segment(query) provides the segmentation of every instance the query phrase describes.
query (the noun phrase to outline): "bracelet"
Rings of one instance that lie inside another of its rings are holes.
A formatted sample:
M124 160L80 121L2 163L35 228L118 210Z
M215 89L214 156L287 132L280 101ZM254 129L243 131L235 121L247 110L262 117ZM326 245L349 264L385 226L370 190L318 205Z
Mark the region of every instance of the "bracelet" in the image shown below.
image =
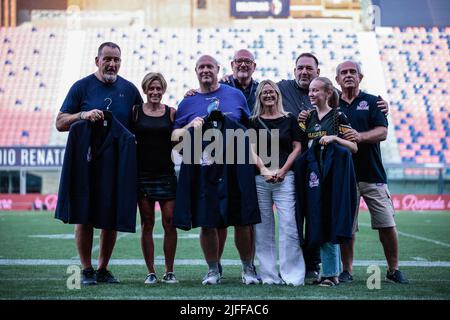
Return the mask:
M86 112L83 111L81 112L80 113L79 119L81 120L85 120L83 118L83 114Z

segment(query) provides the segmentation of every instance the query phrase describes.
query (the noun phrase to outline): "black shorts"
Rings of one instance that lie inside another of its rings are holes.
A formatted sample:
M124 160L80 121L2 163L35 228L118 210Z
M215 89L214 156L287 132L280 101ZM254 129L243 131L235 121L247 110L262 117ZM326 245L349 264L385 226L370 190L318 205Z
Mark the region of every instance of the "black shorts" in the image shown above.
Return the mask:
M165 200L171 200L175 199L176 195L177 183L177 179L175 175L164 175L166 176L152 177L153 178L145 177L138 177L139 198L146 198L150 200L156 201Z

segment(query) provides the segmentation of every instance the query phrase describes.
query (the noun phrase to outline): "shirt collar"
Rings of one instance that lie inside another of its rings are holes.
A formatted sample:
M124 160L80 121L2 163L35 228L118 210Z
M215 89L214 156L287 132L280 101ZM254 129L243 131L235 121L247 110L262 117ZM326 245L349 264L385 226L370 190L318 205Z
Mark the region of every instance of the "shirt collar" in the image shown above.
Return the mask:
M356 101L361 99L363 99L361 98L367 94L361 90L360 91L358 95L352 102L352 104ZM342 97L342 92L340 92L339 95L339 100L345 102L347 104L348 104L347 101L343 100Z

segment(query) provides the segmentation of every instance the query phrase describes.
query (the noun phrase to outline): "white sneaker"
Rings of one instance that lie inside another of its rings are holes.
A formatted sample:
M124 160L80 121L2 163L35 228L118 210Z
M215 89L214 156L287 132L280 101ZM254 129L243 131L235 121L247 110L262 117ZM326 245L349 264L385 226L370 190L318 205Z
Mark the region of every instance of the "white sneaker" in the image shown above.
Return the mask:
M165 273L161 281L161 282L166 283L172 284L180 282L176 279L174 272L168 272L166 273Z
M212 285L219 284L221 280L221 278L219 272L210 270L205 276L202 281L202 284L205 285L211 284Z
M157 282L157 278L155 274L156 273L151 273L149 274L148 274L144 282L146 284L156 284Z
M241 277L242 283L247 285L252 284L259 284L260 282L258 278L257 277L256 272L253 270L242 271Z

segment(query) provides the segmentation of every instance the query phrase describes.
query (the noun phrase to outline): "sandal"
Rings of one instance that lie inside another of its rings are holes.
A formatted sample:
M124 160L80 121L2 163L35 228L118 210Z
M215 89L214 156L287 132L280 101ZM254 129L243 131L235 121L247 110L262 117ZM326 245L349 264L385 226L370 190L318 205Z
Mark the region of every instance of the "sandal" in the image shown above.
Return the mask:
M322 287L330 287L335 286L339 284L333 277L329 277L321 279L318 285Z

